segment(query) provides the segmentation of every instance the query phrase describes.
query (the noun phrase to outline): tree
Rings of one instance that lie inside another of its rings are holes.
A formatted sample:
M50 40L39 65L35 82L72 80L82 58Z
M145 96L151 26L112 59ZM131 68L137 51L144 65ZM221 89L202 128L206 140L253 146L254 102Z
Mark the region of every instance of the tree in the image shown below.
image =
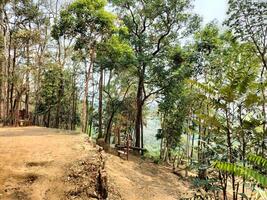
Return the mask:
M105 10L106 1L102 0L93 1L91 0L77 0L71 4L65 9L61 11L59 21L54 25L52 35L57 41L61 36L67 37L71 39L75 39L75 50L83 50L85 57L85 65L87 65L87 58L90 66L85 66L85 80L82 117L82 131L86 132L87 127L88 111L88 100L89 82L95 61L97 43L102 40L106 34L113 30L115 16Z
M266 92L265 88L266 88L267 53L267 24L266 20L267 14L267 5L265 1L256 1L248 0L244 1L230 0L228 2L229 6L228 13L228 19L226 23L234 33L236 37L241 39L241 40L246 42L248 41L252 43L254 47L253 52L258 56L261 61L262 65L261 74L261 91L263 99L262 104L262 114L263 128L262 143L261 141L262 146L262 150L261 155L265 157L265 153L267 146L264 141L266 140L267 136L267 126L266 103Z
M99 100L98 125L100 131L102 128L102 121L104 116L102 114L103 111L102 106L102 94L103 90L107 96L107 100L105 106L107 107L106 111L107 119L106 126L105 139L106 143L110 144L110 139L113 120L120 106L119 102L123 103L128 91L132 85L130 78L133 74L131 71L134 59L133 51L127 42L118 34L113 34L112 36L98 45L98 52L96 60L96 64L100 69L100 80L104 78L103 75L103 71L109 72L109 77L106 85L99 87ZM120 94L116 91L119 87L120 84L123 91L125 88L125 92L121 100ZM123 27L118 30L123 32ZM99 133L98 137L103 136L103 135ZM111 89L114 87L115 91ZM115 82L112 81L115 79Z
M258 105L261 101L261 97L257 94L260 88L258 81L260 74L260 63L258 58L251 49L254 47L249 43L239 43L229 31L219 36L217 29L212 26L204 29L198 40L197 45L199 49L197 66L199 75L197 80L190 81L196 88L198 95L196 100L203 102L199 109L195 110L195 114L198 119L196 121L200 127L199 132L201 138L198 151L205 156L200 157L199 161L201 165L205 165L206 170L212 159L219 159L233 164L245 158L248 152L249 141L251 141L249 133L254 135L254 140L260 143L258 136L259 132L255 130L260 128L260 119L254 116L258 116L261 112ZM225 200L227 197L228 178L231 177L232 183L233 199L238 199L238 193L237 180L234 174L224 174L220 173L219 176L222 181L221 183ZM257 151L258 146L254 144L254 150L251 146L251 150ZM253 126L246 126L249 122ZM222 145L225 140L226 146ZM245 183L243 181L243 189ZM237 139L240 142L236 143Z
M0 25L1 23L0 32L0 119L2 122L4 116L2 112L4 108L3 96L4 90L4 73L5 55L6 45L5 42L5 36L6 32L4 24L4 7L6 3L5 1L1 1L0 4Z
M199 21L198 17L190 14L190 10L191 6L190 1L171 0L165 1L143 1L115 0L111 2L119 9L119 16L124 22L129 32L128 41L129 39L131 45L134 50L136 59L136 75L138 79L137 83L136 102L136 110L137 108L135 124L135 146L141 147L143 143L142 138L142 124L143 117L142 115L143 107L147 99L153 95L157 94L163 89L159 88L153 87L153 82L155 81L157 74L153 74L153 68L157 66L157 62L161 59L165 59L162 55L170 45L178 42L178 38L182 38L191 33L196 29Z

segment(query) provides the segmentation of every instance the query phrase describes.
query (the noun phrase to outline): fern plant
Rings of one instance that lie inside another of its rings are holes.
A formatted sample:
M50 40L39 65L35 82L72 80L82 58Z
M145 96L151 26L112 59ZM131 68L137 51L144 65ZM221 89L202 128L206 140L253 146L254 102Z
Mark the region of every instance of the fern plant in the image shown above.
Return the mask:
M267 176L262 174L256 170L245 167L232 163L222 162L220 161L216 161L213 165L215 169L225 172L229 173L242 177L246 179L252 179L255 183L259 184L260 188L256 186L256 191L259 196L264 199L267 199L267 192L263 190L267 188ZM247 158L248 162L254 166L257 166L267 170L267 159L264 158L260 156L252 154L249 154Z

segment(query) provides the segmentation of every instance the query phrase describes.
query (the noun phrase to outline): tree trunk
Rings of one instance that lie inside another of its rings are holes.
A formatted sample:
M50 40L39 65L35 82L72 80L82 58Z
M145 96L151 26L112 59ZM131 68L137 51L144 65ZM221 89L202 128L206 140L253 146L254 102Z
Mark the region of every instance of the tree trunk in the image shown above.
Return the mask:
M4 100L3 102L4 94L3 96L4 88L4 73L5 55L5 32L2 26L0 26L0 122L2 121L4 116L2 112L3 112L4 106ZM4 4L2 1L0 4L0 24L4 24L3 15Z
M193 132L192 138L191 149L190 156L191 160L190 165L194 164L193 163L193 160L194 148L195 133Z
M26 78L26 87L25 102L26 117L28 117L29 109L29 92L30 88L29 83L29 72L30 68L29 70L30 66L30 52L29 41L28 41L27 45L26 49L27 47L27 63Z
M84 94L82 110L82 132L86 133L87 117L87 104L88 94L89 80L91 68L91 62L90 64L87 71L86 70L85 77L85 83ZM87 68L87 63L85 59L85 68Z
M106 132L105 141L108 145L110 143L110 139L112 126L113 118L115 114L115 111L113 110L109 119L108 122Z
M10 109L11 113L10 113L12 116L11 124L13 125L17 125L15 124L15 120L14 116L15 112L13 104L13 99L14 87L14 83L12 79L12 81L11 83L10 94ZM13 80L14 79L15 74L16 62L16 48L14 45L13 58L11 77L12 77ZM18 101L17 104L19 103Z
M57 98L57 102L56 115L55 128L59 128L60 127L61 119L60 112L61 114L61 106L62 108L61 101L64 94L63 76L62 67L60 70L60 82Z
M100 71L99 86L99 99L98 112L99 116L98 114L99 129L98 134L99 132L98 138L102 138L103 137L102 132L102 107L103 91L103 69L101 65L100 67Z
M232 149L231 134L230 118L227 106L225 110L225 111L227 127L227 138L228 154L228 159L230 163L234 163L233 153ZM235 177L236 176L232 175L232 188L233 196L233 200L236 200L236 196L235 183Z
M141 68L141 71L139 75L138 90L137 89L136 104L136 111L135 128L135 135L136 139L135 146L137 147L141 147L141 133L142 119L143 101L143 96L144 78L144 66L142 70Z
M91 115L89 125L89 137L91 137L92 133L93 119L94 104L95 92L94 79L93 75L93 71L91 72L92 74L92 86L93 88L92 92L91 107L92 112Z
M143 117L141 112L141 148L144 148L144 134L143 121ZM142 156L144 152L142 150L141 152Z
M9 111L10 95L10 75L11 59L11 49L12 37L12 33L10 33L9 37L8 54L8 61L6 75L7 81L6 102L6 115L5 124L9 124L10 110Z
M76 83L75 78L76 80L75 72L76 74L75 69L74 67L73 70L72 85L72 110L71 115L70 128L71 130L75 130L76 118L76 107L77 97L76 97L77 95L75 89L76 91Z
M20 90L22 91L18 91L16 96L14 102L12 110L12 117L13 125L16 126L18 125L19 121L19 106L21 99L22 96L27 89L25 88L27 87L25 87Z
M45 126L49 128L50 126L50 117L51 113L51 109L50 107L48 111L47 122L47 126Z
M261 74L261 91L263 100L262 103L262 107L263 123L263 133L262 142L261 147L262 145L262 149L261 153L262 157L266 157L265 153L267 144L265 144L267 141L267 126L266 128L267 123L266 108L266 96L264 84L263 84L265 80L264 81L265 68L263 67ZM266 62L264 66L265 66L267 69Z

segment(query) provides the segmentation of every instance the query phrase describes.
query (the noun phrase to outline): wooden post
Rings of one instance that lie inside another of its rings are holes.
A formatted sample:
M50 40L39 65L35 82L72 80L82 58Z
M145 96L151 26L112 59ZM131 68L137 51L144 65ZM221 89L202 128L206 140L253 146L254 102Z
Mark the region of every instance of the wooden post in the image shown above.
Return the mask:
M120 133L120 128L118 126L117 130L118 142L119 146L121 143L121 139L120 136L121 138Z
M129 157L129 134L127 134L127 161Z

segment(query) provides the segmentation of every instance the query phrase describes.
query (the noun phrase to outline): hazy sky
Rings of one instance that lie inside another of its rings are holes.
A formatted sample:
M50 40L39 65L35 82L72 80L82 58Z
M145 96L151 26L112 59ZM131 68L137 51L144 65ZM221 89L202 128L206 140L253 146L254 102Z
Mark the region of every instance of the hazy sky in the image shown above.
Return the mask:
M195 0L194 5L195 3L195 12L202 16L203 18L204 24L208 23L214 19L216 19L221 23L223 22L226 16L227 6L227 0Z
M195 7L194 8L195 12L201 16L203 17L203 23L205 24L210 22L216 18L221 25L225 18L226 17L227 5L228 0L192 0ZM60 2L71 2L74 0L62 0Z

